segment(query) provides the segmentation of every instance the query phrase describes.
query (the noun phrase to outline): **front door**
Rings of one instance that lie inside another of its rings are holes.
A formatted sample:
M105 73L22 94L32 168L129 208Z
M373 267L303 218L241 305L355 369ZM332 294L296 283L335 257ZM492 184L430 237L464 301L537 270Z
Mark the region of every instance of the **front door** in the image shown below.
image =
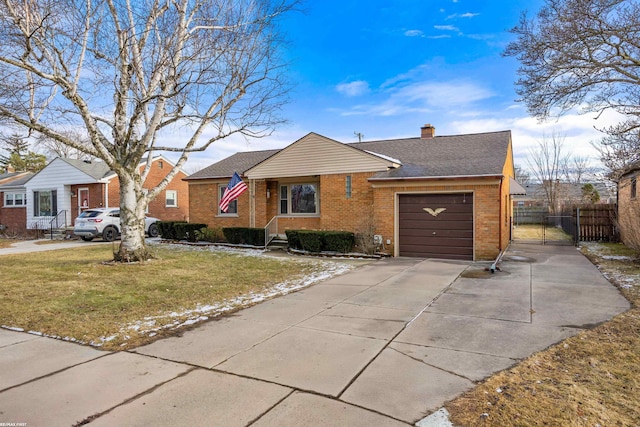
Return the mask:
M82 188L78 189L78 215L79 215L85 210L89 208L89 189L87 188Z

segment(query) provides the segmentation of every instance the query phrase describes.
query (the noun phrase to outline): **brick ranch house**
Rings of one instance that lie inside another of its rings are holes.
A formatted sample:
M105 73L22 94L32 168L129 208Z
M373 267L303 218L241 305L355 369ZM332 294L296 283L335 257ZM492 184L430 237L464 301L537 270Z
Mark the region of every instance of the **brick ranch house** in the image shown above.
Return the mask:
M60 158L56 158L43 169L17 186L13 182L0 186L0 224L5 225L5 231L19 233L30 230L48 230L52 221L57 217L57 226L72 226L77 216L88 208L101 207L119 207L119 177L102 162ZM148 215L164 220L189 220L188 184L182 179L187 176L181 170L163 191L148 205ZM166 176L174 165L161 155L152 159L151 169L144 184L150 189L155 186ZM146 161L140 165L141 172L145 165ZM8 218L12 218L10 224Z
M190 216L191 222L206 223L210 227L227 227L236 226L263 227L276 222L278 235L289 229L306 229L360 231L370 225L381 238L383 249L395 256L406 256L472 260L494 259L507 246L511 235L512 197L513 188L523 189L515 182L510 131L448 136L435 136L435 127L425 124L420 137L355 143L342 143L312 132L283 149L237 153L186 178L189 185ZM218 207L219 198L235 170L242 176L249 188L230 208L228 213L222 213Z

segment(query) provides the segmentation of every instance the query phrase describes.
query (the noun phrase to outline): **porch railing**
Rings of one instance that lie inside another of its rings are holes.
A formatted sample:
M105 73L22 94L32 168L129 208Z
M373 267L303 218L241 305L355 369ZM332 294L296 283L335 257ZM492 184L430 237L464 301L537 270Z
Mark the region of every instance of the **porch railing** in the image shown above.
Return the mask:
M278 216L275 216L269 221L265 227L265 247L276 237L278 236Z
M49 222L49 228L51 239L53 239L53 235L54 229L58 229L62 227L67 227L67 210L62 210L57 213Z

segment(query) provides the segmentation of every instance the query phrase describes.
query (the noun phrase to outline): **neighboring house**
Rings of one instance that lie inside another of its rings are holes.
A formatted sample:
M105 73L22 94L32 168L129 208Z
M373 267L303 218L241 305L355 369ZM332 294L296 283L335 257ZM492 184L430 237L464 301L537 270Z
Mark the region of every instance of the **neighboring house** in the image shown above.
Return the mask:
M0 174L0 234L21 235L25 233L26 229L26 225L25 221L26 215L26 191L23 184L34 175L30 172L10 172L8 173Z
M431 257L472 260L493 259L507 246L511 235L510 227L512 211L511 190L515 187L511 138L510 131L448 136L435 136L435 127L424 125L421 137L345 144L311 132L284 149L238 153L185 178L189 184L190 220L214 227L244 226L276 228L280 236L288 229L311 229L361 231L373 227L383 250L395 256ZM239 172L250 188L223 214L218 207L218 201L234 171Z
M86 209L96 207L110 207L119 206L119 177L101 161L91 161L74 159L56 158L43 169L22 183L25 207L22 222L27 230L45 230L50 228L52 221L58 226L71 226L77 216ZM188 220L188 186L182 179L187 175L180 171L164 190L148 205L148 215L157 217L162 220ZM171 171L173 164L163 157L159 156L153 158L150 172L144 186L152 189ZM140 165L141 170L146 165L146 161Z
M629 166L625 172L620 177L618 181L618 223L621 239L626 245L636 248L640 248L640 194L638 190L638 183L640 176L640 161Z

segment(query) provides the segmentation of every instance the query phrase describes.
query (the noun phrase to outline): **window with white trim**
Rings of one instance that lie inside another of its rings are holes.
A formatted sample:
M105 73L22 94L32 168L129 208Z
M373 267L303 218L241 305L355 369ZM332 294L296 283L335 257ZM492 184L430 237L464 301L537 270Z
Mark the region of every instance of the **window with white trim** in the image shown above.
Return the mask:
M34 210L34 217L48 217L53 216L57 214L57 190L45 190L43 191L34 191L33 194L34 204L33 202Z
M219 185L218 204L218 215L232 215L237 216L238 212L237 199L234 200L229 203L227 212L222 212L219 207L220 201L222 198L227 187L227 185Z
M14 193L4 192L4 207L22 207L26 206L26 193Z
M175 190L166 190L165 195L165 206L168 207L177 207L177 191Z
M319 213L318 204L318 198L317 183L303 183L299 184L289 184L280 186L280 214L287 215L306 215Z

